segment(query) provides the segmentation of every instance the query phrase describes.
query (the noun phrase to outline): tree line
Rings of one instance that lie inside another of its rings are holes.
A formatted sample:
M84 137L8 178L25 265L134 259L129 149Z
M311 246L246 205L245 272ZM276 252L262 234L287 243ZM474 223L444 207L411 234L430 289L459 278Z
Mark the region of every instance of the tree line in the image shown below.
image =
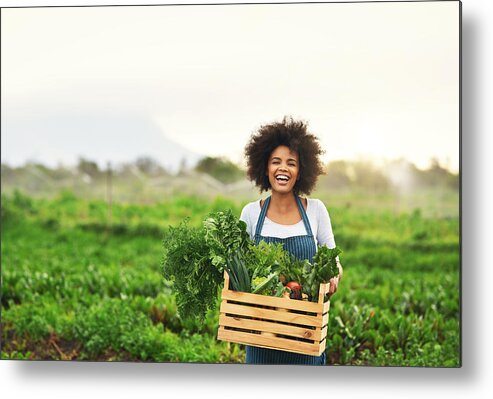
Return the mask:
M445 188L455 190L459 190L459 175L451 172L436 159L432 159L428 168L422 170L409 161L401 159L378 165L372 161L358 160L341 160L329 162L326 166L326 174L320 177L318 184L324 188L333 190L358 189L376 192L386 192L392 190L399 190L406 191L418 188ZM41 178L56 180L61 180L72 177L76 174L90 181L105 180L110 172L114 177L127 178L151 178L169 175L185 175L191 172L206 174L225 184L233 183L245 179L245 170L239 165L223 157L206 157L200 160L196 165L187 167L186 161L182 162L179 170L173 173L165 168L156 160L149 157L141 157L132 162L124 163L102 167L92 160L80 157L75 166L71 167L60 165L56 167L51 167L41 164L29 162L22 166L12 167L4 163L1 164L1 175L2 181L14 182L27 174L37 175Z

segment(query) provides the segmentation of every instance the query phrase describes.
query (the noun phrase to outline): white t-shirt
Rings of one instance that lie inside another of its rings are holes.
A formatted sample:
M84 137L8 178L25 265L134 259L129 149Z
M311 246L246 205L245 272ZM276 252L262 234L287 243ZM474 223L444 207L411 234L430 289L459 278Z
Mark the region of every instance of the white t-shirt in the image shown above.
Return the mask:
M317 199L307 199L307 206L306 211L310 225L316 244L321 246L325 245L330 248L334 248L336 245L328 211L323 202ZM262 230L261 235L265 237L271 237L284 238L301 235L307 234L302 218L298 223L291 225L285 225L274 222L266 216ZM247 231L251 239L254 239L258 219L261 211L260 200L249 203L244 207L241 213L240 219L244 221L247 225Z

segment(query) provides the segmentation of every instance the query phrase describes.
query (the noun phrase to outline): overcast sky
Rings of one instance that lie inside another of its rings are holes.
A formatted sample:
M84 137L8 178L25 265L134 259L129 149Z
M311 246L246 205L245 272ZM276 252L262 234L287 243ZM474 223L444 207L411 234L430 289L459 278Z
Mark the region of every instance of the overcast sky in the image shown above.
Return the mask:
M421 167L428 166L430 158L435 157L457 172L459 164L459 2L454 2L385 3L116 7L2 9L2 162L19 163L31 155L43 160L57 158L45 127L58 125L65 135L56 139L59 143L66 140L87 151L98 146L97 139L75 126L83 117L88 125L106 115L110 115L104 129L125 134L124 144L136 149L145 138L137 128L128 130L128 119L154 126L162 135L193 152L213 156L227 156L241 162L244 146L250 134L260 125L289 115L306 120L311 130L319 136L326 151L326 160L365 158L407 158Z

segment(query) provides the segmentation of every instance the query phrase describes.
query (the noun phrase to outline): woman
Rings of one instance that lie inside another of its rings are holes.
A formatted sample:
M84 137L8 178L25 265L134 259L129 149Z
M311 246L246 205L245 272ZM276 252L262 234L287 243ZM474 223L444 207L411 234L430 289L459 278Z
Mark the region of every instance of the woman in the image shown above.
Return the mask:
M326 245L331 248L336 246L327 209L320 200L301 198L300 194L311 194L319 175L325 173L319 156L323 153L317 138L308 132L306 124L300 121L295 121L291 118L284 118L282 122L278 122L262 126L251 138L245 149L248 177L262 191L271 191L271 195L264 200L259 200L248 204L243 208L240 218L247 223L247 231L257 245L262 240L275 243L282 243L287 251L298 258L312 260L317 250L317 245ZM252 364L326 364L325 353L320 356L312 356L277 350L246 346L246 362ZM340 273L338 277L330 280L329 296L336 291L342 272L342 267L338 261Z

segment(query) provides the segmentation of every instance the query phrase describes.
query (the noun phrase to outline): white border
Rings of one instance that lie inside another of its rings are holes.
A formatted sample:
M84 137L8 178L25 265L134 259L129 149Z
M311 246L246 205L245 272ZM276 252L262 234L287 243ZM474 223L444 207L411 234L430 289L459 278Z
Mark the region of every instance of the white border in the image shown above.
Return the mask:
M493 201L491 193L492 149L492 94L491 73L493 69L491 48L492 38L491 16L493 8L491 0L463 0L462 60L463 64L462 185L463 368L457 369L383 368L335 367L317 368L313 367L222 365L95 363L0 361L0 389L3 397L74 398L109 397L126 398L172 398L182 393L196 397L210 395L215 398L240 397L274 398L291 397L302 399L326 397L378 399L391 398L483 398L493 393L493 358L492 299L491 288L493 264L488 250L491 245L489 230L492 218L490 205ZM201 4L212 3L207 1L50 1L0 0L0 6L79 5ZM242 3L238 1L214 1L214 3Z

